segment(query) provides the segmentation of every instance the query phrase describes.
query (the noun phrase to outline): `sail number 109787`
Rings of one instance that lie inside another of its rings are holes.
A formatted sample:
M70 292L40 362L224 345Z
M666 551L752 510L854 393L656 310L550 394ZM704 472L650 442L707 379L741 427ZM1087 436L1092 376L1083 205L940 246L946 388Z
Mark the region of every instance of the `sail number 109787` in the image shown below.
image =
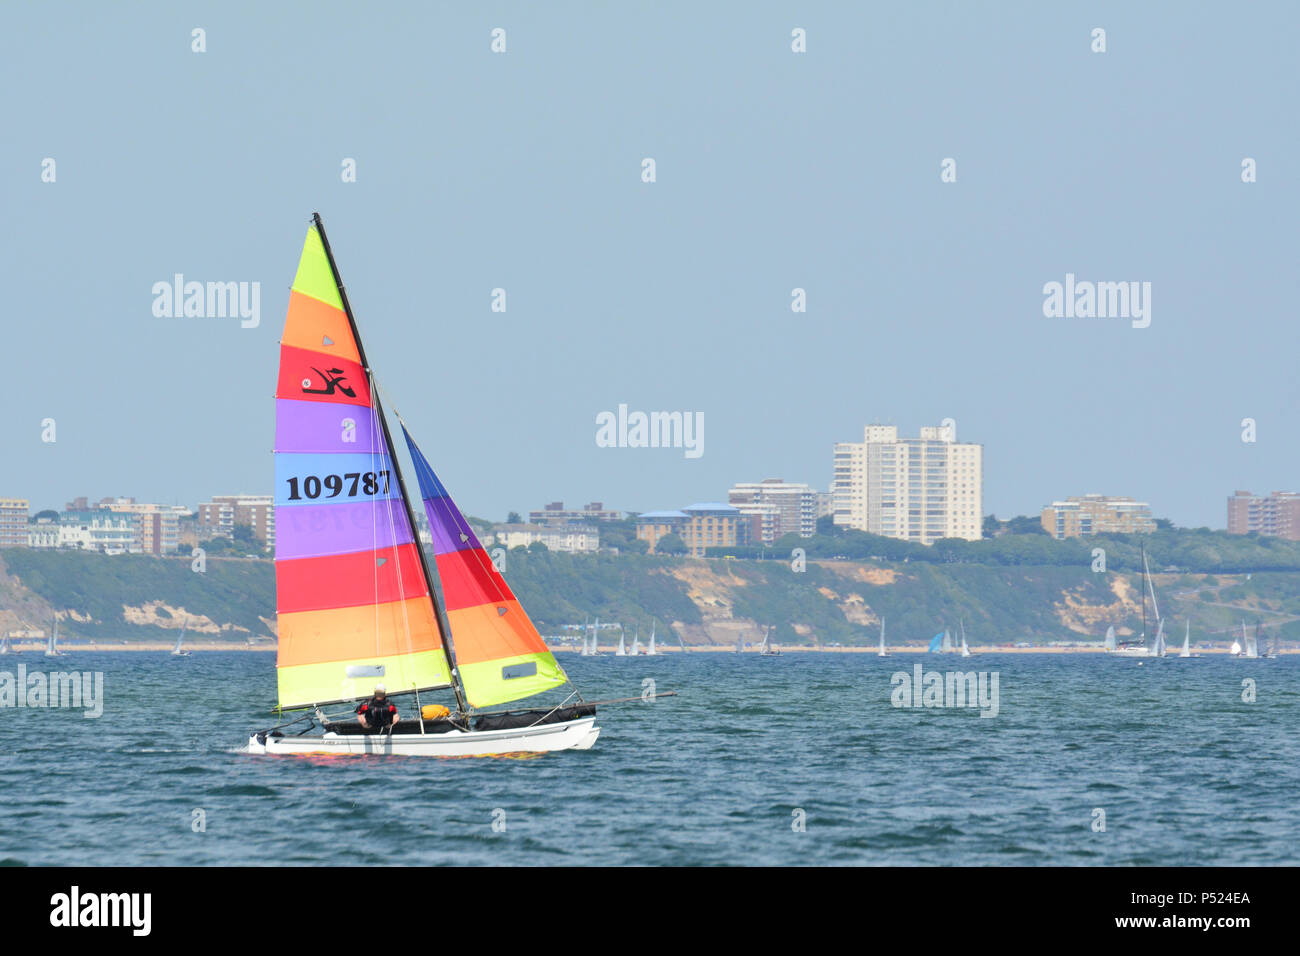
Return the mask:
M366 496L389 493L390 479L390 471L349 473L343 475L307 476L301 479L296 477L287 479L290 492L288 500L317 499L326 491L325 498L335 498L345 493L347 497L356 497L359 487L362 494Z

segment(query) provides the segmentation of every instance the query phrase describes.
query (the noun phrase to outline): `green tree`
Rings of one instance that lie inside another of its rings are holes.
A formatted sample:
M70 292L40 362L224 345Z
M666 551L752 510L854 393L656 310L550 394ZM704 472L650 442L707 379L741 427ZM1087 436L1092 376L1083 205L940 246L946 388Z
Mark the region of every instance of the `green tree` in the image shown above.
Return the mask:
M678 535L674 533L670 533L658 539L655 548L656 553L667 555L682 555L686 554L688 550L685 541Z
M519 513L515 511L510 511L507 516L506 523L511 524L519 524L523 523L523 519Z

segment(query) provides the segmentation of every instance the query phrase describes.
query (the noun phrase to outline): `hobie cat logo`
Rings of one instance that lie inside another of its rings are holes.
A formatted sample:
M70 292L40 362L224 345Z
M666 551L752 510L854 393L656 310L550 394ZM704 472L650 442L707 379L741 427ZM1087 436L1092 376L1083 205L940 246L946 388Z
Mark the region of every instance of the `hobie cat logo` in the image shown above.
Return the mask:
M1044 297L1043 315L1050 318L1129 318L1133 328L1147 328L1151 322L1151 281L1106 282L1076 281L1074 273L1066 273L1064 284L1054 281L1047 282L1042 289Z
M349 398L355 398L355 393L353 389L345 384L345 371L336 367L323 371L313 366L311 370L318 375L324 387L320 388L314 387L314 380L310 378L304 378L302 382L302 392L309 394L334 395L336 390Z
M617 414L605 410L596 415L597 432L595 438L597 446L603 448L683 448L687 459L695 459L703 456L703 412L657 412L628 411L627 404L619 404Z
M161 281L154 283L151 290L154 297L152 312L156 318L241 318L241 328L256 328L260 323L260 282L211 282L185 281L182 273L176 273L171 283Z

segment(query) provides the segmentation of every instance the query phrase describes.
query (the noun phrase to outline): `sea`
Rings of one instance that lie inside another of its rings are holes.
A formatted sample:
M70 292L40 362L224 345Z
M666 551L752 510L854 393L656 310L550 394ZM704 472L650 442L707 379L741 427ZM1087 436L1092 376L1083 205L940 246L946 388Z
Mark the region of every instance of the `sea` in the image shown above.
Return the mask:
M276 723L274 656L255 652L197 652L185 659L161 653L86 651L49 661L34 653L0 658L0 671L102 673L102 716L74 708L0 707L0 863L12 865L1110 865L1297 865L1300 855L1300 656L1248 661L1216 656L1187 660L1116 659L1098 654L987 653L974 655L791 653L778 657L706 653L635 657L559 655L585 699L639 698L599 709L601 736L591 751L488 758L254 756L243 752L249 733ZM984 703L920 691L952 672L955 685L983 687ZM644 694L671 690L678 695L643 701ZM922 687L907 695L920 665Z

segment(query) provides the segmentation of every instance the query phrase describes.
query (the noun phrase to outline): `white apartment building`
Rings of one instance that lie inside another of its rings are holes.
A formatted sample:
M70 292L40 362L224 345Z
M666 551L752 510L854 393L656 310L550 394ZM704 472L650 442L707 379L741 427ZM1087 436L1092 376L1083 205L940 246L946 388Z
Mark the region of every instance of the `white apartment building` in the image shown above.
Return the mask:
M542 542L550 551L565 552L596 552L599 546L599 533L596 527L576 525L498 524L493 526L490 543L507 548L526 547L535 542Z
M729 503L738 509L742 515L758 515L759 537L763 543L771 543L788 533L810 538L815 534L818 511L818 493L807 484L786 482L778 477L755 483L738 483L729 490Z
M957 443L954 431L944 426L923 426L919 438L898 438L897 426L867 425L862 442L837 442L833 450L832 511L835 524L876 534L928 545L944 537L978 540L982 535L982 444Z

